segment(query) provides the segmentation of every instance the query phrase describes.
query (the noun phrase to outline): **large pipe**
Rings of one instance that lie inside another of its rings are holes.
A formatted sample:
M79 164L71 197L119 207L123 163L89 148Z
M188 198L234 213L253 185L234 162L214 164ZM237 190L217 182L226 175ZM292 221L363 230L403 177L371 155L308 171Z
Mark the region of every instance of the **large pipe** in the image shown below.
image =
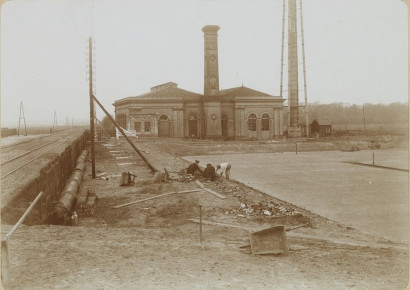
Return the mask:
M52 210L49 212L46 218L46 223L51 224L58 225L67 224L67 222L71 220L72 213L75 209L77 198L77 192L80 186L81 181L83 177L85 169L85 160L88 153L87 149L82 151L81 155L77 159L77 164L71 175L58 200L59 201L54 202Z

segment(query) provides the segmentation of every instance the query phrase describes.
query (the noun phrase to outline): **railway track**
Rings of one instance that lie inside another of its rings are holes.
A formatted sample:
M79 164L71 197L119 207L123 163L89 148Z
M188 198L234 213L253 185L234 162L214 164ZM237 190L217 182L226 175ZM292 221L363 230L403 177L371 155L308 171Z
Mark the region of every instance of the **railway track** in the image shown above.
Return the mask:
M68 132L64 131L64 133L60 133L47 136L36 139L30 140L31 142L24 141L26 142L16 144L15 147L11 147L7 146L9 150L2 152L1 171L2 171L1 180L14 173L25 166L44 156L45 154L50 153L55 149L66 143L72 136L76 136L77 132Z

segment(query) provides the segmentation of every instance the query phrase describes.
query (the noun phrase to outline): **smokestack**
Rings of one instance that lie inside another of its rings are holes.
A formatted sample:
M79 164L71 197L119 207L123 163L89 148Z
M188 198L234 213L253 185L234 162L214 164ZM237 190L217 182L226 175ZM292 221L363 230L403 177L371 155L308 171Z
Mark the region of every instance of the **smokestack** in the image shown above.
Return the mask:
M219 81L218 58L218 35L217 33L220 27L216 25L207 25L202 28L202 30L204 33L204 96L219 96Z

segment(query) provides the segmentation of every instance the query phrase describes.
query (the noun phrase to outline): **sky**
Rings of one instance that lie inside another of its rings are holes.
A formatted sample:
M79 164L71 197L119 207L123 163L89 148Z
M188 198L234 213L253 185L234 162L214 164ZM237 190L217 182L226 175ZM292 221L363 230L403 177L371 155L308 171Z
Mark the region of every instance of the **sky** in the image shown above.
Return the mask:
M115 100L149 92L151 87L168 82L176 82L180 88L197 93L203 93L203 58L204 48L202 27L206 25L218 25L219 69L220 89L244 86L276 96L280 96L283 4L282 0L68 0L10 0L3 5L1 13L0 47L1 97L1 127L18 125L21 103L27 125L45 123L52 125L56 115L59 124L89 119L88 38L93 38L94 87L95 95L109 112L113 114ZM302 2L306 77L306 92L308 103L318 102L325 104L337 102L350 104L408 102L408 15L406 3L399 0L311 0ZM304 105L304 94L301 36L299 40L299 101ZM287 99L287 58L285 38L283 97ZM105 114L98 108L97 117L101 120Z

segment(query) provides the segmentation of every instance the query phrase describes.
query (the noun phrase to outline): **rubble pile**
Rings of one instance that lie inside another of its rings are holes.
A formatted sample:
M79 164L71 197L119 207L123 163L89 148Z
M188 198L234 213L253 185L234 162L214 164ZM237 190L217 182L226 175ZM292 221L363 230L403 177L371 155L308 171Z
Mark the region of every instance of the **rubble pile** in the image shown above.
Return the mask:
M272 201L259 201L255 202L246 200L246 195L252 192L246 192L240 185L219 179L219 182L206 184L206 185L216 191L226 195L230 195L238 198L239 203L237 207L225 210L224 211L225 214L234 214L240 217L251 217L249 216L258 217L273 217L292 216L303 215L295 209L291 207L283 205L278 202Z
M260 201L256 203L248 202L241 202L237 208L231 210L225 211L225 214L232 214L236 213L239 217L254 216L261 216L274 217L291 216L300 215L300 213L294 209L279 204L279 203L272 201L267 202L265 201Z

